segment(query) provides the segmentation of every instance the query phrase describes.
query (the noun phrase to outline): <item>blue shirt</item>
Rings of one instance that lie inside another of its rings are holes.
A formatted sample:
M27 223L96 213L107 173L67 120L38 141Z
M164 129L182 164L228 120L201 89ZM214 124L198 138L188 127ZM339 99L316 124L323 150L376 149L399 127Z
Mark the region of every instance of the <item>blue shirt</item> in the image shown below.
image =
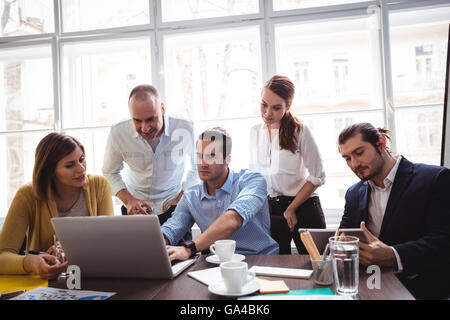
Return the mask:
M102 170L104 175L109 180L113 195L125 188L137 199L148 201L153 208L155 214L161 214L164 203L175 198L182 189L184 190L199 182L194 156L195 148L195 139L193 123L187 120L165 115L164 120L164 130L160 137L160 141L155 150L148 143L135 129L131 119L124 121L112 126L108 139L105 152L104 163ZM126 163L125 173L121 172L124 167Z
M259 173L246 170L235 172L230 169L227 179L221 188L216 190L216 196L211 196L207 193L205 183L201 182L185 191L172 216L161 228L163 233L172 245L178 243L181 239L190 229L195 222L203 233L220 215L229 210L235 210L243 219L243 225L229 239L236 240L236 253L243 254L278 254L279 247L276 241L270 237L270 217L267 198L266 182L263 176Z

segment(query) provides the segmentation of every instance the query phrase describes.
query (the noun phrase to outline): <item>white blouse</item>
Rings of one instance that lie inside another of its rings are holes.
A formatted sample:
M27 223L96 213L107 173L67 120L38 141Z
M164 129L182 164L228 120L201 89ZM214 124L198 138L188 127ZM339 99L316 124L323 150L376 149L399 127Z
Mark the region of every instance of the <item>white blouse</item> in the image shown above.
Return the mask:
M262 173L267 182L267 191L269 196L273 197L282 195L295 197L306 182L309 181L315 186L319 186L325 183L325 174L322 161L318 147L307 126L303 125L298 137L298 147L295 154L288 150L280 150L279 141L279 129L272 129L272 141L270 141L268 129L266 125L262 123L251 128L250 133L250 158L249 169ZM310 196L315 196L318 194L314 193Z

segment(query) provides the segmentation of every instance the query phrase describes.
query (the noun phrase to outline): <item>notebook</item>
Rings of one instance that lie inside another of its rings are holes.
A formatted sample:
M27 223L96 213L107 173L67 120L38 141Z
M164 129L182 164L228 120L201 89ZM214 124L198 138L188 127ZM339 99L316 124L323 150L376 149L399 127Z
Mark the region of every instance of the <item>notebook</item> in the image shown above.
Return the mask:
M283 280L273 281L262 279L255 280L259 283L260 287L259 291L261 295L262 294L285 293L289 292L289 289L286 284Z
M193 271L187 273L190 277L208 286L212 284L214 284L218 282L222 279L220 269L220 267L213 267L215 268L210 268L201 270Z
M262 266L254 266L248 270L255 273L258 276L263 276L282 277L293 278L308 279L312 276L313 270L302 269L290 268L270 267Z

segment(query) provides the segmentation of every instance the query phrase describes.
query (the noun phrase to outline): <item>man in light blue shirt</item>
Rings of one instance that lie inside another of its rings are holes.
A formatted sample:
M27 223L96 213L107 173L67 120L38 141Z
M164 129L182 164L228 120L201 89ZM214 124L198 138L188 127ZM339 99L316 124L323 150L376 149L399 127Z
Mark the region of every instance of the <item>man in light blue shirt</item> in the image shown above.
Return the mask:
M124 204L122 210L123 214L146 214L146 208L159 216L161 223L165 222L170 216L186 188L198 182L198 175L195 167L194 150L194 135L193 122L165 115L165 106L160 100L158 92L152 85L140 85L133 89L129 97L129 107L131 119L120 122L112 127L109 135L105 152L104 164L102 170L104 175L110 183L112 191ZM121 173L125 162L127 171L122 177ZM185 165L190 163L190 168Z
M168 246L168 253L171 260L185 260L199 251L205 250L218 239L232 239L236 241L236 253L243 254L278 254L279 250L278 244L270 236L270 219L267 198L266 181L261 174L247 170L235 172L227 167L231 160L231 138L226 131L221 128L214 128L207 130L201 134L197 143L197 167L199 176L202 182L186 190L175 210L172 217L162 226L162 232ZM198 237L181 246L175 246L195 222L202 232Z

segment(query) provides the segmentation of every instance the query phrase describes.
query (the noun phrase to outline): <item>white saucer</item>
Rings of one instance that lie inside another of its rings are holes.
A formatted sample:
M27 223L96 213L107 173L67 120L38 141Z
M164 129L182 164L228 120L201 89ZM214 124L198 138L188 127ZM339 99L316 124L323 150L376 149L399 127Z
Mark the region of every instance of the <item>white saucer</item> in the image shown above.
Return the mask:
M217 264L219 264L223 262L224 261L220 261L217 255L211 255L207 257L206 256L206 261L210 263ZM232 259L228 261L232 261L237 262L245 260L245 256L240 254L233 254Z
M237 297L251 294L259 290L260 287L258 282L254 280L252 280L243 286L241 292L237 293L228 293L224 283L221 281L217 283L212 284L208 286L208 290L212 293L217 294L215 295L228 296Z

